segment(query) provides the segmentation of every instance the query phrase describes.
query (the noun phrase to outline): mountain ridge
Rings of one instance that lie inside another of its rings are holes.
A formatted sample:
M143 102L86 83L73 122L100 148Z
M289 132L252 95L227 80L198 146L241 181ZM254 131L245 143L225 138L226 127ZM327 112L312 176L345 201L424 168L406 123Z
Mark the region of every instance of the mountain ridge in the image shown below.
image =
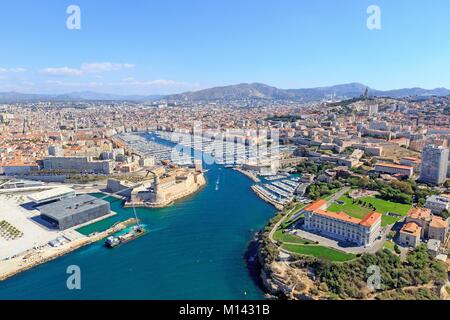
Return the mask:
M323 87L292 89L283 89L256 82L254 83L243 83L232 85L214 87L200 90L168 95L125 95L85 91L71 92L63 94L29 94L11 91L12 92L0 92L0 102L55 101L136 101L140 102L147 101L163 100L168 101L208 101L256 99L259 100L289 100L303 102L319 101L329 99L333 97L338 99L355 98L363 95L368 88L369 96L378 97L404 98L407 97L446 96L450 95L450 90L446 88L425 89L418 87L387 90L386 91L373 89L363 84L356 82Z
M123 100L136 101L155 100L160 99L164 95L123 95L107 93L102 93L91 91L82 91L70 92L62 94L33 94L12 91L8 92L0 92L0 101L7 102L15 102L38 101L106 101Z
M385 91L373 89L361 83L353 82L355 83L342 84L325 87L306 88L298 89L281 89L260 83L246 83L221 87L217 87L196 91L166 96L165 99L170 100L187 100L192 101L213 100L242 99L249 98L279 100L296 100L305 102L328 99L334 97L343 99L348 98L354 98L363 96L367 88L369 96L382 97L403 98L413 96L430 96L434 95L441 96L445 96L450 95L450 90L445 88L438 88L429 90L421 88L408 88L389 90Z

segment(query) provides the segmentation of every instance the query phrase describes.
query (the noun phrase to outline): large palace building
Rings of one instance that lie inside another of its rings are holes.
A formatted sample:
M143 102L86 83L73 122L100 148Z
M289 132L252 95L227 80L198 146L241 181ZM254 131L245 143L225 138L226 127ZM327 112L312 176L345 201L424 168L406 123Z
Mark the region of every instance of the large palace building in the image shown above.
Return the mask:
M375 212L370 213L362 219L358 219L341 212L338 213L327 211L327 202L324 200L319 200L304 208L305 220L305 229L310 231L317 232L324 236L356 244L362 246L371 246L376 239L380 235L382 214Z

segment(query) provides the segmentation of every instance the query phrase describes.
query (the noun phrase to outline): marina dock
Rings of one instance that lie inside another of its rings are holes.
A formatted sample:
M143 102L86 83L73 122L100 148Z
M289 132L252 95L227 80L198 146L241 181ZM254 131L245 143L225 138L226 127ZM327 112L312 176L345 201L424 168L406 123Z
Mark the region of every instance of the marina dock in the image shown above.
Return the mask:
M260 198L274 206L277 210L281 210L280 211L284 209L284 204L278 201L274 196L269 193L264 189L261 187L257 185L255 185L251 187L252 189Z

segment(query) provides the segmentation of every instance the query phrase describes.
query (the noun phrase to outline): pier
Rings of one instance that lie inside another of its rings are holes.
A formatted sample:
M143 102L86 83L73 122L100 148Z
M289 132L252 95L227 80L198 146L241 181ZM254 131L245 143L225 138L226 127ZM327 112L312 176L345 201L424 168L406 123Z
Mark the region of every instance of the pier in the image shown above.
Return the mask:
M15 275L50 261L98 241L99 241L125 229L129 226L137 223L136 219L132 218L122 222L117 223L107 230L103 232L97 233L90 236L84 236L68 243L60 247L54 248L48 245L42 249L37 250L33 249L11 259L1 261L2 265L2 269L0 271L0 281L3 281Z
M257 185L255 185L251 187L254 192L263 200L274 206L276 209L282 211L284 208L284 204L280 202L275 199L267 192L261 187Z
M243 174L249 178L254 182L256 183L260 183L261 182L259 178L254 174L250 172L243 170L239 168L234 168L234 170L239 172Z

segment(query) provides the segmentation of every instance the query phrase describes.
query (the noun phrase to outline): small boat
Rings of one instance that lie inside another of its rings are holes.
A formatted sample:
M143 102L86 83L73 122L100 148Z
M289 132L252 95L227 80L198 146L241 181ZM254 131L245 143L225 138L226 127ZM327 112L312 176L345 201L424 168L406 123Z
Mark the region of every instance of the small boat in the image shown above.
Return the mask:
M121 243L118 237L111 236L106 239L105 244L108 248L112 248L116 247L121 244Z
M106 241L105 242L106 247L110 248L114 248L131 241L136 239L144 235L149 232L143 227L144 226L139 225L137 226L132 227L130 231L122 235L118 236L114 236L108 237Z

